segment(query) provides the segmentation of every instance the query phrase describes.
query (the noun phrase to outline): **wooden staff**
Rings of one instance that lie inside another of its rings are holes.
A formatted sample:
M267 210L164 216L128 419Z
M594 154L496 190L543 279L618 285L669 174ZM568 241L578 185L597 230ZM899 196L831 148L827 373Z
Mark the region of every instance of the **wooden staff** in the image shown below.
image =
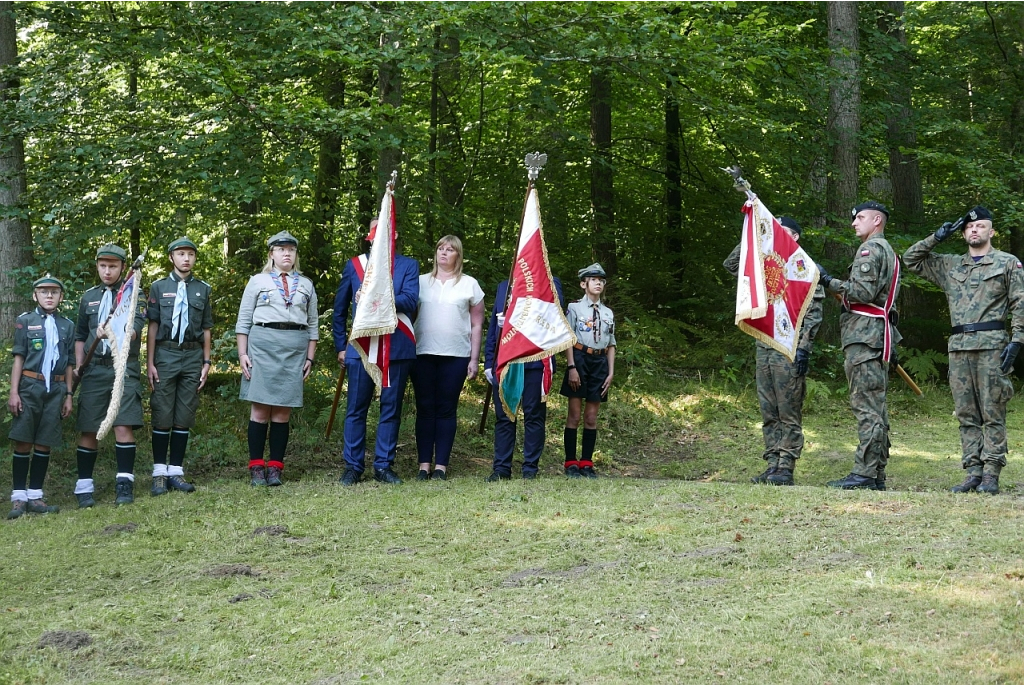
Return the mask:
M333 402L328 424L327 425L325 438L330 438L339 402L346 371L346 367L342 363Z

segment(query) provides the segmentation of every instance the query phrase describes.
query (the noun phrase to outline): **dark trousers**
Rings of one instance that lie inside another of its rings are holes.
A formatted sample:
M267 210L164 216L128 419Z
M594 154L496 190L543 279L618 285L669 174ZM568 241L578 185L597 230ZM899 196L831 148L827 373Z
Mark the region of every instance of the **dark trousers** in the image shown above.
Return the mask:
M343 451L346 466L360 473L364 472L367 413L374 396L375 384L359 360L346 360L346 373L348 381L348 388ZM395 459L400 425L404 392L410 369L414 362L410 360L394 360L390 362L391 387L381 389L380 414L377 430L373 466L376 471L391 467Z
M439 466L447 466L453 446L457 428L457 413L458 403L468 371L469 358L433 355L419 355L412 368L411 375L416 401L416 436L419 464L435 462Z
M523 474L537 473L545 439L546 404L541 401L541 394L543 375L543 369L526 369L524 373L524 385L521 406L524 418ZM493 388L495 414L496 418L493 471L503 475L512 475L512 454L515 446L516 434L516 423L508 418L503 409L499 398L497 384Z

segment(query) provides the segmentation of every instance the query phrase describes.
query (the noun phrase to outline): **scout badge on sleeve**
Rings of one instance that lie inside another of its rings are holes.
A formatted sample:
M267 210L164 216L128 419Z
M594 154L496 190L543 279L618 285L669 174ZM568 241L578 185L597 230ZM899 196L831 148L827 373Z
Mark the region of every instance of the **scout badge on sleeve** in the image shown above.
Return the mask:
M545 360L548 368L552 356L572 346L575 337L561 309L551 273L543 234L538 195L534 183L547 159L546 155L534 153L525 155L529 178L516 256L510 272L505 321L497 343L495 376L498 380L499 398L508 417L515 417L522 396L525 362ZM544 400L550 388L550 374L545 373L545 382L541 392Z
M97 432L97 439L102 440L112 427L119 411L123 393L127 363L134 331L134 323L140 287L139 283L142 263L145 255L144 251L132 265L130 272L117 295L110 318L100 326L101 336L109 341L113 351L115 378L111 398L106 415Z

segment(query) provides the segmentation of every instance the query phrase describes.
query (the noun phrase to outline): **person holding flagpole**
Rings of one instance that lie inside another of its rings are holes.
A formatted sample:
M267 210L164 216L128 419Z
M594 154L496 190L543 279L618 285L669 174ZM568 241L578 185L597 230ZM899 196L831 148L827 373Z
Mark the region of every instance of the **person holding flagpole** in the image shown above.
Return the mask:
M365 468L365 456L367 415L378 381L381 388L379 417L373 461L373 476L376 481L387 484L401 484L402 480L394 470L404 393L409 374L416 357L416 343L412 320L419 302L419 263L415 260L389 251L397 238L389 188L384 195L389 211L384 216L389 225L381 225L378 219L371 221L367 240L371 246L370 251L346 262L334 303L332 332L339 363L344 365L348 382L343 444L345 468L339 483L350 487L361 481ZM359 302L371 308L365 311L364 318L372 317L388 308L397 315L397 323L390 326L392 333L362 336L357 328ZM391 261L391 278L377 278L378 267L386 270ZM382 260L379 266L372 259L374 249L382 249L377 256ZM350 312L353 320L353 335L350 340L348 322ZM385 240L386 244L374 247L376 240ZM374 377L366 366L376 369Z

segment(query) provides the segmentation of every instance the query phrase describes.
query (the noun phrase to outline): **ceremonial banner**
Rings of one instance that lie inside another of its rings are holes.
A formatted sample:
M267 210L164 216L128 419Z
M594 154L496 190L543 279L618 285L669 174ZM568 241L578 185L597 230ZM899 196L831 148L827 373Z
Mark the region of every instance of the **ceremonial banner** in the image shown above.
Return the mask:
M111 398L106 415L97 432L97 439L102 440L109 431L117 417L124 390L127 361L131 346L138 295L138 269L132 268L116 296L113 314L108 323L102 324L100 331L103 337L109 339L114 361L115 379Z
M496 367L500 400L507 416L515 417L522 395L522 364L532 361L545 360L545 395L551 384L551 356L569 348L576 340L562 310L550 270L543 234L537 191L531 185L527 198L515 262L508 289L510 300L505 308L506 316L498 344Z
M735 323L743 331L780 352L793 362L804 315L812 302L819 275L816 265L771 213L754 197L743 206L744 220L741 239L740 268L738 276Z
M358 299L350 336L351 341L361 357L364 367L378 388L390 387L390 336L398 327L399 319L396 307L393 284L394 255L396 235L396 221L392 180L386 187L369 256L365 263L362 283L357 295Z

